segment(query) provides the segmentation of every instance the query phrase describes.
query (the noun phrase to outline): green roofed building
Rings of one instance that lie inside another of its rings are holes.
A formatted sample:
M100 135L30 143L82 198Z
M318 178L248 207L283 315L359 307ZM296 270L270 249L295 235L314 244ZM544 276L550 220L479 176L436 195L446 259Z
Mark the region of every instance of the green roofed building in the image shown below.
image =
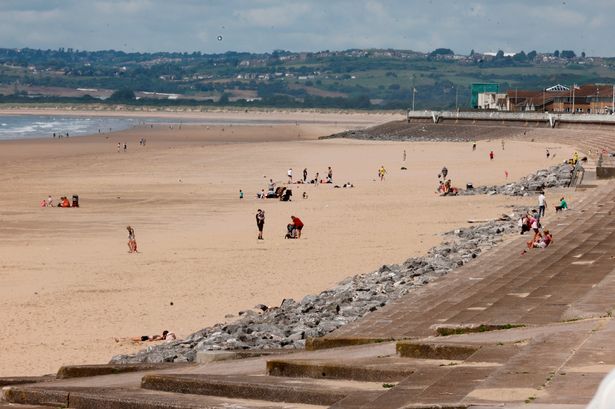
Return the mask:
M471 106L474 110L478 108L478 94L487 92L490 93L499 93L499 84L489 83L473 83L471 86Z

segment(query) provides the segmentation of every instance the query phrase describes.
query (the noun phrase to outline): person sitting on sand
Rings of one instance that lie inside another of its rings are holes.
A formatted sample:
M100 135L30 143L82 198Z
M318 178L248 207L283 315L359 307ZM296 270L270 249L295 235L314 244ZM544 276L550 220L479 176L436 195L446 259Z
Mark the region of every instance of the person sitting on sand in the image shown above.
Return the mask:
M144 335L137 337L133 337L121 339L119 338L114 338L117 343L123 340L129 340L135 343L146 342L161 341L165 341L169 342L173 341L177 339L176 335L173 331L164 330L161 335L154 335L150 336L148 335Z
M559 206L555 206L556 213L557 212L569 209L566 201L564 197L561 197Z
M305 199L308 199L308 195L307 192L304 191L302 196L304 200Z
M292 223L296 231L295 234L297 239L299 239L301 237L301 233L303 226L304 228L304 224L298 217L292 216L291 215L292 222L294 223Z
M129 253L134 253L138 252L137 250L137 246L135 234L134 229L129 225L128 227L127 225L128 237L128 243Z
M293 223L289 223L288 225L287 223L287 232L285 236L285 239L295 239L296 237L296 231L295 227Z
M276 184L271 178L268 185L268 189L267 196L268 196L275 193L276 185Z
M58 203L58 207L66 208L70 207L70 203L67 197L63 196L65 197L61 197L61 200L59 204Z
M262 189L260 193L259 191L256 196L259 199L265 199L266 195L264 189Z
M50 194L46 200L46 206L49 207L53 207L53 199L51 195Z
M440 180L439 183L439 185L437 189L436 193L441 194L443 194L445 191L445 185L444 181Z

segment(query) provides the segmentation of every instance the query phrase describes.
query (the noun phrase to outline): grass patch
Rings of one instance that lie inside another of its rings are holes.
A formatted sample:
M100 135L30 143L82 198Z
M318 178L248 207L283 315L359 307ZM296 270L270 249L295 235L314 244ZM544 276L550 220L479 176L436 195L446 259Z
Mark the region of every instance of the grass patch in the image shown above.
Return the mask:
M472 333L479 333L500 330L504 330L516 328L525 327L525 325L521 324L508 324L496 325L486 324L482 324L478 326L458 327L440 327L436 329L437 335L442 336L458 335Z
M384 383L383 382L382 387L387 389L392 388L397 385L389 383Z

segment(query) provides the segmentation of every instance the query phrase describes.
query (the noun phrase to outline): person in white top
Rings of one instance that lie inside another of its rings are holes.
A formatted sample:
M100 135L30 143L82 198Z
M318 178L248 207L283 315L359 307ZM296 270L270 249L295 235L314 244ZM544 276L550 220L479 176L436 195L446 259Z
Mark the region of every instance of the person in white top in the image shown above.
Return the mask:
M538 213L539 217L540 217L544 216L547 203L546 204L546 199L543 191L541 191L539 196L538 199L539 208Z
M288 179L289 179L288 183L292 183L292 168L289 168L287 173L288 175Z

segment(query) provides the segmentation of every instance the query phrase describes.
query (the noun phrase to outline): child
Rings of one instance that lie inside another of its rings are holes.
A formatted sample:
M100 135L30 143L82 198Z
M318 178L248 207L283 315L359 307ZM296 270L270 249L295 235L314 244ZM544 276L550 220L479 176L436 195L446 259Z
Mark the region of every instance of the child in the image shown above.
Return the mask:
M127 226L128 236L128 243L129 253L137 253L137 246L134 229L130 226Z

